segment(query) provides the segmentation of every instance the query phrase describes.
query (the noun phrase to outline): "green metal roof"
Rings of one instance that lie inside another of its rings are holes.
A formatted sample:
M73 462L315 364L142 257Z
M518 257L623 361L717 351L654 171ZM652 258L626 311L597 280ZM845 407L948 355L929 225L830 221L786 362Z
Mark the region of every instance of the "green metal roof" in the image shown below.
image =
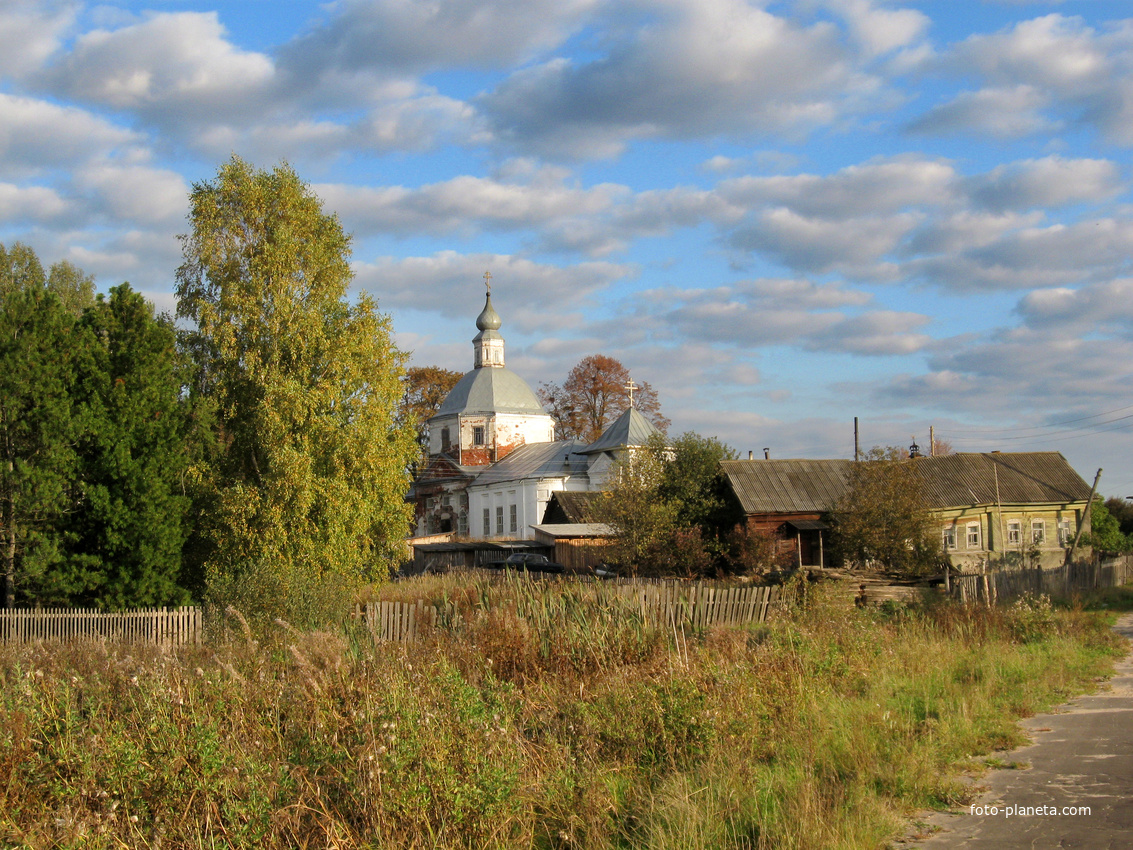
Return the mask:
M430 421L442 417L458 414L511 413L526 414L545 414L545 410L528 384L516 374L503 367L477 368L464 376L451 391Z
M630 407L609 426L596 441L585 448L582 454L591 454L631 447L640 447L647 444L650 437L662 433L634 408Z

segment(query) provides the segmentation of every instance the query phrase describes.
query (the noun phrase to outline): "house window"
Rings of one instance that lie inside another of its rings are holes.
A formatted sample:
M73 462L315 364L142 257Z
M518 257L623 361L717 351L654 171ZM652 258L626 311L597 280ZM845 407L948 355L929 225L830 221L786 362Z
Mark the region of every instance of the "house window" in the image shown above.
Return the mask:
M509 507L509 529L511 533L516 533L518 530L517 505L512 503Z
M981 545L981 529L978 523L967 525L966 543L968 549L978 549Z
M491 534L491 529L490 508L483 508L483 535L488 538Z
M1017 546L1021 544L1021 524L1018 520L1008 521L1007 528L1007 544Z
M496 506L496 534L504 534L504 519L503 506Z
M443 507L451 507L451 496L448 494L446 494L441 497L441 503Z
M442 445L441 448L442 452L446 452L449 450L451 441L450 430L447 426L441 429L441 441Z
M1058 524L1058 529L1059 541L1062 546L1068 546L1072 541L1071 524L1069 520L1060 520Z
M1041 520L1032 521L1032 543L1036 545L1042 545L1045 541L1045 521Z
M943 529L943 534L942 538L943 542L943 548L946 550L956 549L956 530L954 526L948 526Z
M483 446L485 442L485 437L484 426L473 426L472 431L472 442L474 446Z
M468 535L468 518L466 514L462 513L458 517L458 533L462 535Z

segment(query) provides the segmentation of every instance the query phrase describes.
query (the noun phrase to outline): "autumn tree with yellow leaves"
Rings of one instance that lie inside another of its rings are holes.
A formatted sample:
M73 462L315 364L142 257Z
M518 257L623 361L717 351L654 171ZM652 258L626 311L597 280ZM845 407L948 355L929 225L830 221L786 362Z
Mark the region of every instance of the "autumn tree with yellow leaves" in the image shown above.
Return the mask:
M397 418L406 356L394 346L390 321L367 295L348 301L350 240L335 216L324 212L320 200L286 163L265 172L236 157L221 167L215 180L194 185L190 198L191 232L183 237L183 262L177 271L178 315L194 324L184 340L196 363L193 390L212 404L220 447L218 455L195 468L211 550L206 564L210 596L218 603L233 603L250 613L310 623L336 614L359 584L382 580L400 557L409 519L406 470L415 456L414 433Z

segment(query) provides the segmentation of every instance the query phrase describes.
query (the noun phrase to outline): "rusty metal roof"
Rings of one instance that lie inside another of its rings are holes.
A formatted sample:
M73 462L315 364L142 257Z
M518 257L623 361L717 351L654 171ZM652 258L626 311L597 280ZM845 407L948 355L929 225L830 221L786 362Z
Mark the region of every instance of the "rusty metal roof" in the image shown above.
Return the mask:
M923 479L928 506L934 509L997 504L1018 505L1086 502L1091 489L1059 452L1028 452L1024 453L960 453L911 461ZM831 510L846 489L851 460L724 460L721 466L747 514L821 512Z

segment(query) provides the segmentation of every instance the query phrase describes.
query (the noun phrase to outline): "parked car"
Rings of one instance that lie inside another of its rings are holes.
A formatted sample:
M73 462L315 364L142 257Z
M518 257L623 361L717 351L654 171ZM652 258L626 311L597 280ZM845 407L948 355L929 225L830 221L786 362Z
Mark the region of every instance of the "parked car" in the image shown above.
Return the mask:
M484 567L495 569L508 569L524 571L554 573L562 573L565 569L564 565L552 561L544 555L525 553L519 553L508 556L505 560L485 563Z

